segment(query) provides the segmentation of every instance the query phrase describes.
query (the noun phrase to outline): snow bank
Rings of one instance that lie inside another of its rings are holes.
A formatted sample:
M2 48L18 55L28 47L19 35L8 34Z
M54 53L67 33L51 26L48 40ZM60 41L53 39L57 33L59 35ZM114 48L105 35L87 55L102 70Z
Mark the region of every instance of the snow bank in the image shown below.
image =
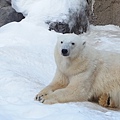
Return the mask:
M48 31L45 25L41 24L40 26L38 19L39 14L32 11L38 12L41 7L39 3L44 1L42 0L13 0L13 3L16 9L20 10L30 18L34 16L35 22L27 18L27 17L22 21L18 23L14 22L6 25L0 28L0 120L60 120L67 120L65 119L74 120L120 120L120 111L109 110L100 106L96 104L87 102L71 103L48 105L42 104L34 100L35 95L44 87L51 82L52 78L53 78L56 67L53 54L57 38L57 33ZM108 26L92 26L89 32L85 34L81 35L81 39L84 39L90 44L97 49L103 50L107 50L116 52L120 52L120 28L116 26L110 25Z
M75 22L77 19L77 18L81 20L81 28L81 32L83 31L82 29L86 27L88 26L88 20L85 14L85 11L87 3L86 0L53 0L25 0L27 1L21 0L12 0L12 5L18 12L22 12L26 18L26 19L30 19L27 21L30 21L40 26L46 23L49 24L53 23L54 22L62 23L66 24L65 23L69 25L70 31L76 25ZM80 15L82 13L85 15Z
M61 1L55 0L50 1L52 0L25 0L27 1L21 0L12 0L12 5L18 12L22 12L25 16L26 15L30 14L34 12L34 14L36 14L40 16L49 16L54 17L54 18L59 16L61 19L61 16L64 12L64 14L68 14L70 8L71 9L74 11L85 9L84 8L86 4L86 1L84 0L70 0L72 1L66 0L59 0ZM34 17L33 15L32 17Z

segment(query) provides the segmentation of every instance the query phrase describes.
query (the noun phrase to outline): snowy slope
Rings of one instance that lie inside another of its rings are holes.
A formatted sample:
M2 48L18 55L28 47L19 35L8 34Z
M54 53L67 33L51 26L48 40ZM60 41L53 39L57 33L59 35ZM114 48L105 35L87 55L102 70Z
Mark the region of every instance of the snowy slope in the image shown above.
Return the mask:
M120 120L120 114L119 110L109 110L98 105L93 103L87 102L70 103L49 105L45 105L38 102L34 100L35 95L44 87L51 82L52 78L53 78L56 67L53 54L56 41L57 35L54 31L48 31L43 19L41 19L42 15L38 14L39 8L43 7L42 0L13 0L13 5L17 11L22 11L26 15L25 19L18 23L14 22L6 25L0 28L0 120L60 120L67 120L65 119L74 120ZM90 31L82 36L81 34L81 39L84 39L90 44L97 49L103 50L110 51L120 52L120 28L112 25L106 26L91 26ZM47 18L47 14L43 14L46 15Z

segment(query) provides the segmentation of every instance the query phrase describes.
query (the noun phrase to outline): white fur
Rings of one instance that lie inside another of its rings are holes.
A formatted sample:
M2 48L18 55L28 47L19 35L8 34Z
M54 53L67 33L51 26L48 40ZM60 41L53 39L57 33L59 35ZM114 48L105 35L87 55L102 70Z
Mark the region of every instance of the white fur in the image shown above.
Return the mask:
M97 98L103 94L109 94L111 98L114 102L116 107L120 107L120 54L115 53L111 53L97 50L86 44L84 40L83 42L78 35L72 34L65 34L59 36L58 39L55 49L55 59L57 67L56 73L54 78L51 84L49 85L39 93L36 97L36 99L47 104L51 104L60 102L62 103L66 102L79 101L86 101L92 98ZM69 55L64 57L61 53L61 49L64 49L62 48L69 49ZM75 45L70 44L75 42Z

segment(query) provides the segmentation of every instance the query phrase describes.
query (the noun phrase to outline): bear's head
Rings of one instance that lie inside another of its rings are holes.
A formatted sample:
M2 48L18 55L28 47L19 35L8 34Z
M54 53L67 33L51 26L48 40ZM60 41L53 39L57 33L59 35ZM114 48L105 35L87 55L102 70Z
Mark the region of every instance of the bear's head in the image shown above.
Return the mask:
M58 37L57 46L56 44L56 49L57 49L59 54L65 57L70 58L74 58L80 55L80 51L81 53L84 48L86 43L86 42L79 38L81 37L75 34L62 34L64 35L59 35Z

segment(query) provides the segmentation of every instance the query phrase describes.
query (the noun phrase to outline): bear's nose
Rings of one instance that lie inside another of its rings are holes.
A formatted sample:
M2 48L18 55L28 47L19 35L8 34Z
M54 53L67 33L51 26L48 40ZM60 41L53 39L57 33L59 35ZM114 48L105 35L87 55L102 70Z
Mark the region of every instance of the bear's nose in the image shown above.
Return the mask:
M65 57L68 53L68 50L66 49L62 49L62 53Z

